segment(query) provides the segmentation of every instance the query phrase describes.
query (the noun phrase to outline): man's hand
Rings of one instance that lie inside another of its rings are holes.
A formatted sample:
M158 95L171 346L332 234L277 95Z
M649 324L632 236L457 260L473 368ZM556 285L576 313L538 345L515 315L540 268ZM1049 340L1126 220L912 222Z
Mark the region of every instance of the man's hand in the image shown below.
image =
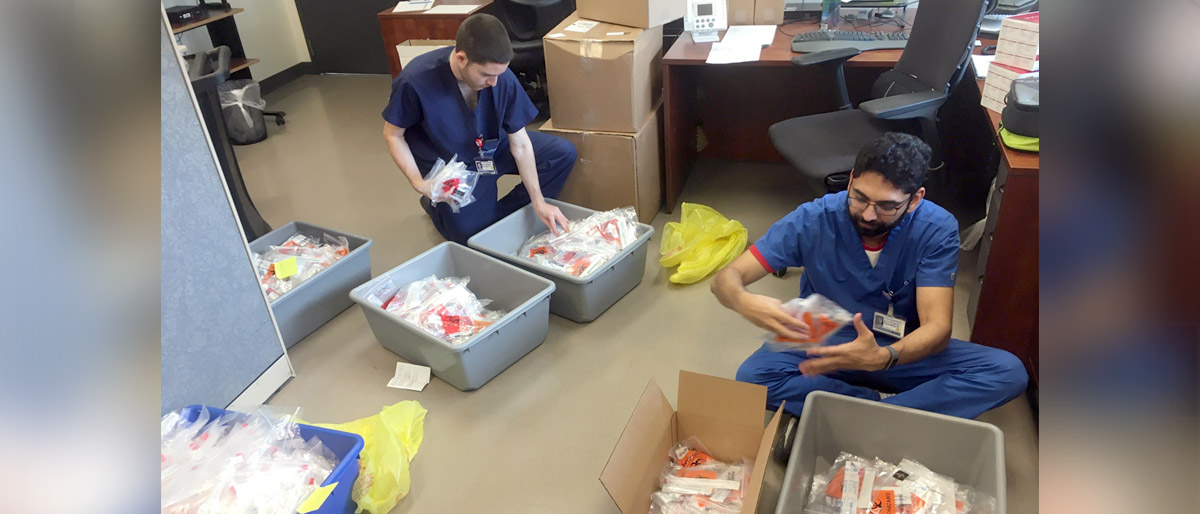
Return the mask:
M867 328L863 322L861 312L854 316L853 322L858 334L857 338L850 342L838 345L817 347L808 350L807 355L811 358L799 364L799 369L803 375L820 375L843 369L856 370L875 371L883 369L890 359L890 353L878 344L872 331Z
M429 180L420 180L411 183L412 188L423 196L432 200L431 189L431 185Z
M566 231L569 225L569 221L558 207L551 205L544 201L534 203L534 209L538 217L545 225L549 227L553 235L557 236L562 231Z
M809 326L802 321L792 316L782 309L782 302L775 298L745 292L738 300L734 310L754 324L785 338L804 340L809 339Z

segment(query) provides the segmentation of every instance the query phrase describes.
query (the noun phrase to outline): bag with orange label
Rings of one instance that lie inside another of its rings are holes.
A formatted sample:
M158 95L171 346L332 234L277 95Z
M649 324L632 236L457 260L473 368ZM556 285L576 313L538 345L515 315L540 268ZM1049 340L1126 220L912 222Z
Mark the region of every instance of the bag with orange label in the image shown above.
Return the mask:
M786 302L782 306L783 310L798 320L803 321L809 328L809 338L802 340L787 338L769 331L765 336L768 349L774 351L788 351L803 350L820 345L831 335L853 321L853 315L835 302L819 294L815 293L804 298L795 298Z

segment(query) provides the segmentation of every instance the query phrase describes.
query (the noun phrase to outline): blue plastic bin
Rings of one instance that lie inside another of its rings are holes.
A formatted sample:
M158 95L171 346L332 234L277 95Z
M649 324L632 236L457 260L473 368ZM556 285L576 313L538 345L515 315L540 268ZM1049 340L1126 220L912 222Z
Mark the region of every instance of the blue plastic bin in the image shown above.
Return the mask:
M298 424L300 436L307 440L315 436L339 458L339 462L321 486L337 484L320 508L313 512L317 514L353 514L358 506L351 498L351 491L359 473L359 455L364 446L364 440L357 434L329 429L303 424ZM211 418L216 419L229 412L223 409L198 405L186 407L184 413L189 421L195 421L199 417L201 409L208 409Z

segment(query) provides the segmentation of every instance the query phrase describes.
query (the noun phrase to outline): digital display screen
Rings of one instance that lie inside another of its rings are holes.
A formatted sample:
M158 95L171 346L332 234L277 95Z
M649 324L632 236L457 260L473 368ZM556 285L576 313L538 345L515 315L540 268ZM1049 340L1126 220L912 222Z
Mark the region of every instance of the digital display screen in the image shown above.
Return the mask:
M713 13L713 5L709 3L704 4L697 4L697 16L711 16Z

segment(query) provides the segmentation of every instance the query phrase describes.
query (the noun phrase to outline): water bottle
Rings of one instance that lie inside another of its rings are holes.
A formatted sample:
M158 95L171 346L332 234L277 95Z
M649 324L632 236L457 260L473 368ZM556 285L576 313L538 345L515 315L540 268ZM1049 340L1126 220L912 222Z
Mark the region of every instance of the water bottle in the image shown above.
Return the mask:
M840 0L822 0L822 9L820 21L820 29L825 30L837 30L840 17Z

